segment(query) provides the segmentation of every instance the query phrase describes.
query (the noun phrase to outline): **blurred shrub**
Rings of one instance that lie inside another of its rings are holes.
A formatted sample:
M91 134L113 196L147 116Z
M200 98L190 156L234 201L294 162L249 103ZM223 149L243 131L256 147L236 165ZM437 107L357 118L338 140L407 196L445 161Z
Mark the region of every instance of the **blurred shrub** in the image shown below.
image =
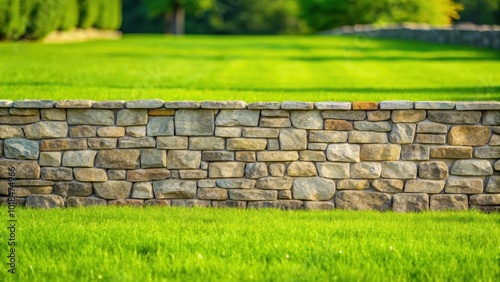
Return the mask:
M471 22L477 24L500 24L500 0L455 0L464 6L464 10L460 14L460 21L465 22Z
M32 12L30 17L30 21L27 28L27 32L26 37L33 39L39 39L44 37L51 32L56 30L59 26L60 20L60 10L62 1L58 0L35 0Z
M89 28L95 25L98 17L99 15L99 11L101 4L101 0L79 0L79 20L78 27L82 28L84 29Z
M59 30L63 30L63 31L72 29L76 27L79 21L79 11L78 0L59 0L60 4L59 15L60 13L60 19Z
M122 19L121 10L121 0L98 0L98 13L94 25L97 28L101 29L114 30L119 28L121 24Z
M0 0L0 38L5 39L11 39L16 37L17 31L20 27L20 0Z
M304 19L313 30L318 31L345 25L364 24L380 24L409 22L420 23L427 23L437 25L446 25L451 23L453 19L457 19L461 6L453 2L453 0L379 0L375 1L371 0L298 0L300 7L300 17Z

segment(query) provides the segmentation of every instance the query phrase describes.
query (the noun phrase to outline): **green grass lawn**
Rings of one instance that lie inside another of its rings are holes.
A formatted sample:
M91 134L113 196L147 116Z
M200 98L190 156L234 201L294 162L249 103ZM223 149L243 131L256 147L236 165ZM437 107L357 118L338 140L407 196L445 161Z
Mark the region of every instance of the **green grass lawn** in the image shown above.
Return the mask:
M130 36L118 41L99 41L69 44L11 43L0 43L0 99L92 99L96 100L119 99L125 100L155 98L166 100L208 100L283 101L287 100L338 101L407 99L414 100L500 100L500 57L499 52L470 48L403 41L311 36L307 37L257 37L189 36L176 38L154 35Z
M239 210L231 209L139 208L96 207L81 209L72 208L53 210L18 209L17 251L18 267L16 276L7 273L5 263L0 275L0 281L200 281L439 281L497 281L500 276L500 213L488 214L476 212L452 212L404 214L372 212L324 211ZM2 238L7 238L7 230L3 228Z

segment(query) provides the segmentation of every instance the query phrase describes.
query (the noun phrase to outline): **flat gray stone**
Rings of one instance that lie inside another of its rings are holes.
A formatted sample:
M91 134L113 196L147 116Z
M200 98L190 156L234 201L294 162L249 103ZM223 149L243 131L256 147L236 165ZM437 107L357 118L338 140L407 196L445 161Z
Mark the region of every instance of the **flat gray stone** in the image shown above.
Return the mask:
M280 102L252 102L254 103L250 103L247 105L247 109L253 109L272 110L279 110L280 108Z
M200 167L201 161L201 151L174 150L172 150L167 153L167 169L196 169Z
M216 186L221 188L230 189L253 189L256 183L256 180L247 179L243 178L230 178L228 179L217 179L216 182Z
M426 124L419 123L417 129L417 133L422 133L441 134L446 134L447 132L447 126L443 124L433 123L424 123Z
M139 168L139 161L140 151L131 149L121 150L99 150L96 157L95 164L96 162L96 167L112 169L135 169Z
M362 162L360 163L356 163L351 165L351 171L350 169L351 177L351 178L358 179L375 179L380 177L382 171L382 167L380 163L372 162Z
M73 182L57 182L54 186L54 193L63 197L72 197L70 196L86 197L91 195L93 191L92 187L93 187L91 183Z
M200 103L195 101L172 101L170 102L166 102L164 103L164 107L168 109L196 109L200 108Z
M481 179L448 179L445 188L445 192L451 194L479 194L483 193L483 180ZM488 188L487 191L488 193Z
M118 147L123 149L130 148L152 148L156 147L155 137L136 137L138 138L132 137L123 137L118 139Z
M39 165L44 166L50 166L55 167L60 166L62 158L62 153L60 152L40 152L39 159Z
M306 210L329 210L334 209L335 205L333 202L328 202L320 201L322 202L311 201L307 201L303 203L305 211Z
M158 137L156 138L157 142L157 148L160 149L167 149L171 150L180 149L187 149L188 147L188 139L187 137L173 136L171 137Z
M483 147L479 148L475 148L474 151L474 156L475 158L488 159L500 159L500 147Z
M3 145L5 158L25 160L37 160L40 152L39 148L39 144L37 142L24 139L6 139Z
M142 169L143 168L153 168L166 167L167 161L166 152L165 150L151 149L144 149L142 150L141 151L140 160Z
M200 188L197 195L198 199L205 200L224 200L228 199L228 192L226 189L216 188Z
M430 210L436 210L440 211L445 210L468 210L468 200L466 195L453 194L451 195L434 195L430 196Z
M375 192L353 191L339 191L335 197L335 204L337 208L349 210L377 210L382 211L390 209L392 204L391 197L389 194Z
M247 178L256 179L264 177L267 177L268 175L267 165L264 163L247 163L245 167L245 177Z
M483 120L483 125L500 125L500 111L487 111L484 113Z
M209 165L209 177L212 178L239 178L244 176L244 170L245 164L241 162L211 162Z
M204 109L245 109L247 105L246 102L242 101L202 101L201 104L201 108Z
M231 200L240 201L273 201L277 200L277 196L278 192L276 191L269 190L249 189L233 189L229 191L229 197Z
M67 120L68 124L73 125L114 125L114 115L113 111L109 110L84 109L83 109L67 109Z
M287 173L288 175L293 177L300 176L315 176L318 174L316 168L315 164L312 162L308 162L296 161L298 162L294 162L290 163L287 169Z
M94 166L94 163L95 157L97 153L96 151L83 150L81 151L65 151L62 160L62 164L63 166L72 167L89 167L89 168Z
M265 177L257 180L255 187L255 188L267 190L289 190L292 188L293 182L293 178L289 177Z
M153 185L149 182L138 182L133 184L132 192L131 197L137 199L150 199L154 198L153 189Z
M141 100L129 101L125 102L125 106L126 108L137 109L151 109L158 108L162 107L164 103L162 100L158 99L151 99L149 100Z
M322 117L325 119L347 120L352 120L357 121L364 120L366 117L366 111L352 111L332 110L327 110L322 112Z
M290 101L286 101L281 103L281 109L288 110L312 110L314 106L315 105L311 102L306 102Z
M132 187L132 183L124 181L106 181L108 182L97 183L93 183L95 195L99 197L106 199L126 199L130 196Z
M286 110L283 110L277 109L275 110L263 110L261 111L261 115L264 117L282 117L289 118L290 116L290 111Z
M327 160L335 162L360 162L360 145L344 144L330 144L327 148Z
M55 101L51 100L29 100L25 99L27 100L18 100L13 102L12 106L15 108L53 108L55 104Z
M278 129L268 128L243 128L241 132L241 133L243 137L256 138L278 138L279 136L279 131Z
M407 212L419 212L424 211L429 209L429 196L424 193L401 193L393 195L393 211L406 213Z
M169 180L155 181L153 182L153 186L155 198L160 199L191 199L195 198L196 194L196 181L186 180L167 179Z
M60 167L62 168L50 167L44 167L40 169L41 177L41 178L45 180L49 180L68 181L73 180L73 172L71 168L66 168Z
M487 178L486 191L488 193L500 193L500 176L492 176ZM480 190L478 189L473 192L477 192ZM479 193L482 193L482 189L481 190ZM481 187L482 188L482 184Z
M444 101L423 101L421 102L415 102L415 109L432 110L451 110L455 108L455 104L454 102Z
M314 102L314 107L319 110L350 110L351 108L351 103L349 102L316 102L315 104Z
M354 129L362 131L372 131L383 132L387 132L391 131L392 128L390 123L386 121L375 122L365 121L356 121L358 122L354 122Z
M488 176L493 174L493 170L491 165L489 161L485 160L457 160L453 165L451 171L451 175L474 176Z
M220 137L241 137L242 135L242 129L237 127L216 127L215 130L215 136ZM252 129L259 129L257 128L251 128ZM247 129L251 129L249 128L247 128Z
M348 136L348 132L328 131L316 131L312 130L310 131L309 132L309 142L318 142L323 143L321 142L330 143L343 143L347 142Z
M280 146L281 150L286 150L284 151L293 150L303 150L307 149L307 134L306 130L298 129L283 129L280 133L279 138Z
M319 177L296 177L293 181L292 193L294 199L299 200L324 201L330 200L333 196L335 192L335 181Z
M433 111L431 110L427 112L427 116L430 121L449 124L476 124L480 122L481 116L481 112L475 111Z
M337 186L337 190L365 190L370 188L370 184L369 180L349 179L345 179L340 181L339 181Z
M68 124L65 122L61 122L43 121L37 123L26 125L24 131L27 139L33 139L56 138L66 137L68 134Z
M295 161L299 159L299 154L295 151L264 151L260 152L257 152L257 159L258 161L267 162L278 162Z
M55 103L55 105L56 108L85 108L87 109L92 108L93 102L95 101L89 100L62 100Z
M401 146L392 144L387 145L381 144L365 144L361 146L360 157L361 161L396 161L400 159L401 150Z
M412 101L406 101L400 100L402 101L383 101L379 103L379 108L382 110L396 110L409 109L413 109L414 105Z
M500 205L500 194L481 194L479 195L474 195L470 196L470 204L473 205L487 206L496 205Z
M98 198L78 197L70 197L66 199L67 203L67 207L79 207L96 206L100 206L107 205L107 201L103 199Z
M402 180L392 179L377 179L373 181L372 182L372 186L373 186L375 190L382 192L389 193L399 193L403 192L404 183Z
M64 207L64 201L62 197L57 195L28 195L26 201L26 206L32 208L43 208L47 209L52 208L60 208Z
M414 163L410 162L396 161L391 162L382 162L382 177L392 179L415 179L417 175L417 167Z
M202 154L202 161L230 161L235 160L235 154L234 152L224 151L203 151Z
M459 110L500 110L500 102L488 101L490 102L456 102L456 109Z
M120 109L124 108L125 102L126 101L118 100L107 100L103 101L95 101L92 106L93 108L100 109Z
M150 136L170 136L174 135L174 119L173 117L165 116L161 116L159 117L151 117L148 122L147 125L147 135Z
M291 111L291 120L292 124L295 128L306 129L322 129L323 127L323 119L320 111L312 110L314 111Z
M182 135L203 136L207 135L212 136L214 132L215 127L214 120L214 112L211 110L193 110L184 109L176 111L175 120L175 129L176 135Z
M395 124L392 126L392 130L390 134L389 135L389 140L391 143L402 144L409 144L413 143L415 136L416 129L416 125L414 124L405 124L399 123L401 124Z
M24 137L24 135L23 131L20 126L1 125L0 126L0 138L2 139L15 138Z
M0 108L8 108L12 107L13 103L13 101L11 100L0 100Z
M259 121L259 117L260 111L256 110L221 110L217 116L214 123L218 126L258 126Z
M420 178L429 179L444 179L448 178L448 167L445 162L435 161L431 161L429 162L420 162L418 170L418 174Z
M145 109L122 109L117 112L117 120L116 125L119 126L127 126L142 125L146 125L148 122L148 111Z
M362 143L360 144L375 143L384 144L389 143L388 141L388 137L387 133L383 132L360 131L359 131L352 131L349 135L349 143Z
M420 193L437 194L442 192L445 186L445 181L439 180L408 180L406 183L405 188L405 192L408 193Z

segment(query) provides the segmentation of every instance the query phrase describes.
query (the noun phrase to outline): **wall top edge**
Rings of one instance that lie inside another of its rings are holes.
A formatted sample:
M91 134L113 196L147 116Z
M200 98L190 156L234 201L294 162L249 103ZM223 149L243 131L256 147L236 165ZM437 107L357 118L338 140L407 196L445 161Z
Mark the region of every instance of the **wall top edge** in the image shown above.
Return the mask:
M0 108L30 108L47 109L51 108L70 109L122 109L126 108L131 109L156 109L160 108L173 109L242 109L265 110L365 110L406 110L410 109L431 110L500 110L500 101L465 101L461 102L441 101L415 101L397 100L377 102L335 102L331 101L317 102L292 101L276 102L248 102L235 100L219 101L163 101L159 99L135 100L131 101L117 100L102 101L84 100L62 100L58 101L50 100L25 100L0 100Z

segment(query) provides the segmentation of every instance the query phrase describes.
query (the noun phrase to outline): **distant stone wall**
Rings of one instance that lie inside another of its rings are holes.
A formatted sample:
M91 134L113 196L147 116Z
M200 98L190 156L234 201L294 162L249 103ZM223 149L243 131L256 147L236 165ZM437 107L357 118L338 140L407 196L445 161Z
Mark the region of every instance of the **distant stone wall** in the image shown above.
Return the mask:
M65 207L100 205L156 205L254 208L313 209L392 210L400 212L412 211L477 208L490 211L500 209L500 102L412 102L408 101L364 102L283 102L247 103L239 101L167 102L159 100L124 101L100 101L70 100L57 102L36 100L0 101L0 202L9 203L9 192L15 192L16 203L30 207Z
M400 24L381 27L370 25L363 25L349 26L333 29L321 33L325 35L361 35L370 38L386 38L421 41L435 43L441 43L459 45L467 45L475 47L487 48L500 50L500 26L493 26L466 24L459 24L448 27L435 27L424 24Z

